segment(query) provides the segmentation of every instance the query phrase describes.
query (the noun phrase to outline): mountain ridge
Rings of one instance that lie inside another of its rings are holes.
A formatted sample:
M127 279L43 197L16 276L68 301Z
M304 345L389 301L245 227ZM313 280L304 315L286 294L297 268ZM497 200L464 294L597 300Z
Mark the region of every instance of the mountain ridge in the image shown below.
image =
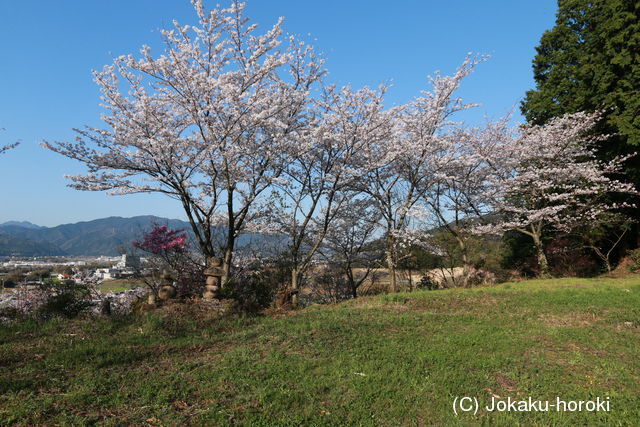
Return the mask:
M0 224L0 227L7 226L18 226L26 228L35 229L46 228L46 227L35 224L28 221L15 221L11 220Z
M142 238L144 232L150 230L153 224L165 225L172 229L181 229L185 231L195 249L195 236L189 223L178 219L171 219L149 215L142 215L129 218L114 216L87 221L59 225L54 227L41 227L37 228L15 225L20 221L10 221L9 225L0 224L0 256L30 257L35 256L115 256L120 254L122 249L129 249L134 241ZM237 240L237 248L248 248L272 246L281 242L282 238L278 236L248 233L239 236ZM224 232L220 228L214 231L214 235L222 236ZM269 244L264 243L269 240Z
M149 229L155 223L177 229L184 229L188 234L192 234L189 223L180 220L164 218L151 215L144 215L127 218L114 216L87 221L82 221L75 223L62 224L54 227L40 227L30 223L18 221L10 221L0 225L0 256L59 256L63 255L74 256L97 256L104 255L109 256L118 255L120 247L130 247L133 241L141 238L144 231Z

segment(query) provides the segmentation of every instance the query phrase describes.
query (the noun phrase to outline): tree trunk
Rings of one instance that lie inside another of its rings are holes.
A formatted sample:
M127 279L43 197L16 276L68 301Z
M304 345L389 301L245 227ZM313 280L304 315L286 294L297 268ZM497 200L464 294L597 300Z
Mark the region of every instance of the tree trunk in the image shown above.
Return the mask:
M533 234L533 238L537 253L538 264L540 268L540 277L549 277L549 267L548 262L541 239L539 235Z
M224 252L223 265L222 264L223 273L221 278L221 282L220 286L222 287L226 286L226 285L229 280L231 271L233 254L233 247L227 247Z
M389 277L390 282L390 286L389 290L391 293L398 292L397 283L396 271L396 267L394 257L394 240L392 236L388 233L387 239L386 258Z
M461 251L462 260L463 264L462 283L462 287L468 287L469 283L469 278L472 268L469 259L467 247L465 241L458 235L454 235L455 238Z
M290 296L291 305L294 309L298 307L298 297L300 281L300 272L299 268L293 268L291 276L291 285L290 292L291 298Z
M357 289L359 285L356 282L352 267L350 262L348 262L346 267L344 269L345 274L347 278L351 292L351 295L353 299L357 298Z
M388 256L387 259L387 263L390 283L389 287L389 291L392 293L398 292L397 279L397 275L395 263L394 264L393 259Z

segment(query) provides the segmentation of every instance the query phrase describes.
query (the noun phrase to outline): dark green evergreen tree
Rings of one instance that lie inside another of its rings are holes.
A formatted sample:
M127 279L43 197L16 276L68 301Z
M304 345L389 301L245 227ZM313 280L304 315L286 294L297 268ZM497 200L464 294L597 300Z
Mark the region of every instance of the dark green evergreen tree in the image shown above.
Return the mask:
M531 124L543 124L551 118L574 112L606 109L607 113L598 132L614 135L605 141L599 149L600 157L605 160L617 155L640 151L640 0L559 0L555 26L542 36L533 65L536 88L527 92L521 106L522 113ZM628 162L627 175L637 186L640 182L640 169L636 159Z
M640 152L640 0L559 0L555 26L543 34L533 62L533 69L536 88L528 91L521 105L522 113L530 124L543 124L552 118L575 112L602 110L606 112L595 132L610 136L601 142L597 149L599 158L605 162L616 156ZM627 217L636 221L620 250L636 247L640 242L640 229L636 220L640 217L640 207L626 212ZM633 182L636 188L640 190L640 155L625 162L625 176L616 178ZM636 206L640 204L636 197Z

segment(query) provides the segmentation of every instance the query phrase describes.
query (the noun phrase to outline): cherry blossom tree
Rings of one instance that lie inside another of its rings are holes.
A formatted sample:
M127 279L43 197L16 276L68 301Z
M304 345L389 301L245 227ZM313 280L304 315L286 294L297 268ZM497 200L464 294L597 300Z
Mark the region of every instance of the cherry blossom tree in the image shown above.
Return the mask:
M288 237L288 254L292 266L291 286L293 306L297 303L297 294L302 280L324 240L334 219L342 213L353 194L350 190L358 174L357 160L372 141L381 139L388 134L389 121L383 109L382 100L384 89L377 91L366 88L355 91L348 87L341 88L327 87L320 98L314 102L315 117L309 128L300 137L299 149L285 169L281 180L274 188L274 211L269 221L278 227L278 231Z
M378 265L382 255L380 248L376 241L379 236L377 232L379 228L379 213L370 199L353 197L342 208L340 213L334 220L328 232L321 252L323 256L331 265L335 266L340 274L344 276L346 285L350 293L350 297L354 298L358 297L358 291L366 280L371 277L374 268Z
M174 21L174 29L163 30L164 53L155 57L150 47L144 46L137 58L132 55L116 57L114 63L93 74L102 94L105 127L76 129L77 137L74 142L43 143L44 147L87 164L87 174L69 176L71 186L79 190L108 191L112 194L161 193L177 200L181 203L202 252L207 257L222 255L226 281L230 273L236 240L261 214L260 197L279 177L287 163L287 155L296 144L292 136L305 122L304 113L313 85L323 74L322 64L310 47L292 37L282 37L282 18L265 33L259 34L256 23L249 25L244 13L245 5L236 1L229 8L206 11L199 0L193 2L198 19L198 26L182 25ZM223 244L215 245L217 231L223 234Z
M487 222L491 218L495 191L494 185L491 179L493 170L490 163L501 149L502 143L512 137L514 130L509 124L510 115L496 121L487 123L483 126L468 129L457 125L447 136L447 142L442 153L433 160L439 165L433 179L426 183L429 187L423 191L424 202L428 205L433 229L446 232L454 239L462 259L463 268L462 281L463 286L467 286L472 267L469 252L468 241L473 235L474 228ZM433 240L431 245L438 246Z
M398 107L392 110L393 125L390 134L383 138L369 140L364 150L360 167L362 171L358 186L359 190L369 195L377 206L385 229L386 261L390 277L390 291L397 292L396 268L399 260L401 248L414 244L423 237L424 219L429 213L428 207L423 203L425 193L431 186L442 165L447 159L440 158L447 152L449 141L444 134L454 123L451 116L455 113L473 106L465 103L454 95L464 77L470 74L474 68L484 58L467 58L453 76L437 75L431 79L432 91L423 91L421 96L404 106Z
M628 157L619 157L607 162L597 161L593 147L601 137L594 136L591 131L599 119L599 113L577 113L553 119L544 126L525 126L518 137L501 139L500 150L492 151L492 157L487 156L486 160L495 169L492 178L495 190L493 209L498 221L491 225L478 227L477 232L500 232L512 229L531 237L536 248L541 275L548 276L549 268L544 248L543 236L545 232L552 230L567 232L581 225L596 221L601 214L631 205L627 203L614 204L608 201L607 194L616 193L637 194L632 184L621 182L611 177L621 171L623 163Z

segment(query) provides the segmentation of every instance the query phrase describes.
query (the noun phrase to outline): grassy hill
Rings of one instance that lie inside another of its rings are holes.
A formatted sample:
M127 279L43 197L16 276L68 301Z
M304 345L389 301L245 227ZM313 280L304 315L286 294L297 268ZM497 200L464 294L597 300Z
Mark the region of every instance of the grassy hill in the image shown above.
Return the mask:
M171 318L158 313L121 321L107 320L52 321L42 326L27 324L0 327L0 423L46 424L63 423L151 424L155 425L248 423L267 425L275 424L358 425L515 423L558 424L635 424L640 417L640 276L617 279L571 279L530 281L480 288L388 295L355 300L335 306L314 306L294 313L203 321ZM482 408L493 398L586 400L610 398L610 412L490 412ZM454 415L452 408L454 397L475 396L482 407L477 414Z

